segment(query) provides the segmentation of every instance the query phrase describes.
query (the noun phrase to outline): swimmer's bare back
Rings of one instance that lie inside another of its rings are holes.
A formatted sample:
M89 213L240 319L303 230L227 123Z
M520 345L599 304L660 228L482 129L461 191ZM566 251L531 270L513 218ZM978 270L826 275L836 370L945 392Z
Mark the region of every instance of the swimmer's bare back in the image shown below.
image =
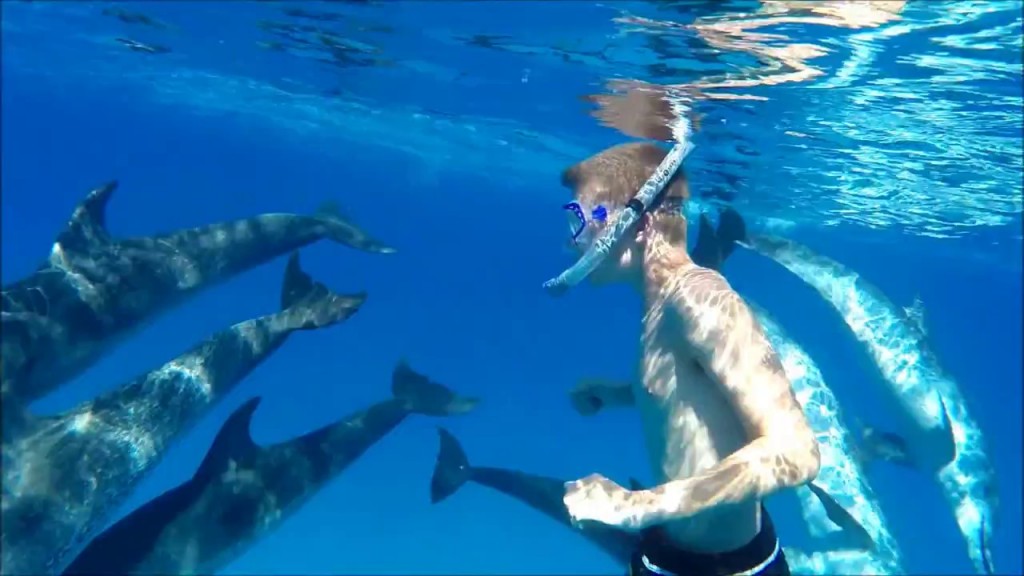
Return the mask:
M650 489L630 491L597 474L568 484L564 503L577 524L595 522L634 531L660 525L678 547L695 552L726 552L750 542L760 529L760 500L777 491L805 484L816 477L820 463L817 444L778 358L746 304L718 272L695 265L687 253L685 240L658 233L657 219L674 217L645 215L646 240L642 245L645 309L643 324L641 378L632 393L641 415L654 471L660 484Z

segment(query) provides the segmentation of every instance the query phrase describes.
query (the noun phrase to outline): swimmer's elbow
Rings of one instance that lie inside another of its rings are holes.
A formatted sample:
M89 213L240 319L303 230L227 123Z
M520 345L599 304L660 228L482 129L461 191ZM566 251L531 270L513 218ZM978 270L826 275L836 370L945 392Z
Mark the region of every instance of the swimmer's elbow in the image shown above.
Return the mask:
M789 487L796 487L804 485L816 479L820 471L821 461L819 445L812 431L808 428L787 437L785 444L786 448L783 452L783 460L788 462L792 474L786 476L783 480Z
M802 460L803 464L798 468L802 471L800 485L806 484L816 479L820 471L821 463L819 445L813 438L810 444L805 452Z

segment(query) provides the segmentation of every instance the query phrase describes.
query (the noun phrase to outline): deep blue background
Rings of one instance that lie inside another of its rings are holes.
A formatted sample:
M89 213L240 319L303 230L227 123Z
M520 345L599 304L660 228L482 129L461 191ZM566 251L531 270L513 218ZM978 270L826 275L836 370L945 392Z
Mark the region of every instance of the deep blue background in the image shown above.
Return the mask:
M539 284L567 263L557 170L514 185L493 174L437 169L425 177L419 159L373 146L301 146L301 138L283 137L279 125L250 116L198 114L187 106L140 99L139 91L102 84L52 82L5 67L3 82L2 269L5 283L30 272L44 257L54 237L86 191L113 177L122 183L109 207L109 227L115 235L143 234L272 211L311 211L323 200L336 200L365 228L401 250L394 256L367 255L324 242L302 252L307 271L337 290L368 290L371 297L361 312L342 326L295 336L169 456L130 504L135 505L190 476L226 414L251 394L265 395L254 424L255 440L265 444L303 433L387 397L391 367L400 358L456 390L485 399L477 413L443 423L460 438L474 463L511 467L569 479L600 471L621 481L647 471L636 418L626 411L582 420L569 407L565 392L583 375L629 378L636 365L639 300L623 289L586 287L561 300L550 299ZM239 573L611 573L619 570L584 541L515 502L471 485L442 505L430 506L427 489L437 447L435 420L415 416L227 570ZM870 241L854 243L831 234L803 232L799 239L860 272L899 304L921 295L934 348L963 390L990 440L1001 487L1002 513L995 541L995 562L1001 573L1021 573L1021 274L1019 265L997 266L949 258L942 241L908 237L897 231L870 231ZM725 270L737 290L769 309L816 360L850 415L885 424L880 384L867 359L835 313L809 288L775 265L741 250ZM232 323L275 310L284 260L268 264L202 296L151 326L65 390L41 403L40 410L60 410L164 362L196 341ZM878 465L871 475L912 573L969 573L970 569L956 525L935 483L917 474ZM784 500L776 503L781 528L799 546L797 516ZM563 122L595 135L589 154L618 139L585 123L581 118Z

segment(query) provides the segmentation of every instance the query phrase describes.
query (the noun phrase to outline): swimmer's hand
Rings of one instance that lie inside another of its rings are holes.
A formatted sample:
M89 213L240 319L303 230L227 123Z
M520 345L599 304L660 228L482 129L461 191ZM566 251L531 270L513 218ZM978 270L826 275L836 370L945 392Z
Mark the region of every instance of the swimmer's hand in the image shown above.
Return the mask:
M620 406L631 406L634 401L632 387L628 382L615 382L607 380L594 378L584 378L570 392L570 399L574 408L580 415L587 416L593 415L606 408Z
M592 474L582 479L565 483L566 492L563 500L573 525L579 528L584 528L589 524L595 523L631 532L643 530L648 527L647 516L644 509L635 505L634 493L600 474Z

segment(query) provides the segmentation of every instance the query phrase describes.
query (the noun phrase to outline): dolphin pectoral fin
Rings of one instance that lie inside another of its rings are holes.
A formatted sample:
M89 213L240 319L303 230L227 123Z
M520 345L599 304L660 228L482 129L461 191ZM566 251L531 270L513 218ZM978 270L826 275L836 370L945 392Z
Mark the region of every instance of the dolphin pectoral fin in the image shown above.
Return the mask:
M925 313L923 301L920 296L916 296L910 306L904 308L904 312L909 320L914 324L923 335L927 335L927 331L925 325Z
M866 464L876 461L884 461L914 469L918 469L917 465L911 459L907 441L900 435L890 432L882 431L867 426L862 429L862 434L859 449L859 453L862 463Z
M329 201L322 204L315 213L316 217L326 224L329 237L333 240L359 250L375 253L383 253L388 254L396 252L395 249L373 238L363 230L354 224L348 216L343 213L337 203Z
M248 400L236 409L223 424L197 471L194 478L198 479L207 477L222 470L225 464L230 458L238 456L257 448L251 437L250 430L251 421L254 413L261 401L261 397L256 396Z
M952 423L945 400L940 394L939 400L942 411L943 423L943 430L945 434L943 441L943 457L942 462L945 463L951 462L957 458L957 446Z
M827 517L857 543L858 548L871 551L875 549L875 543L869 533L857 519L831 496L828 492L813 482L806 485L819 500L825 509Z
M345 320L357 312L367 297L365 292L346 295L334 293L321 283L302 270L298 252L293 252L288 261L282 285L281 295L282 317L286 328L296 330L308 330L326 327Z
M719 245L717 234L708 217L702 213L699 218L698 223L698 234L696 244L691 253L691 258L697 265L710 269L719 270L721 263L721 249Z
M66 248L81 248L87 245L109 241L109 234L106 227L105 211L110 198L118 186L118 180L112 180L93 190L80 202L74 211L66 229L58 236L58 242Z
M472 468L464 451L457 439L443 427L438 427L440 447L431 481L430 493L431 497L431 503L438 503L452 495L472 477Z

